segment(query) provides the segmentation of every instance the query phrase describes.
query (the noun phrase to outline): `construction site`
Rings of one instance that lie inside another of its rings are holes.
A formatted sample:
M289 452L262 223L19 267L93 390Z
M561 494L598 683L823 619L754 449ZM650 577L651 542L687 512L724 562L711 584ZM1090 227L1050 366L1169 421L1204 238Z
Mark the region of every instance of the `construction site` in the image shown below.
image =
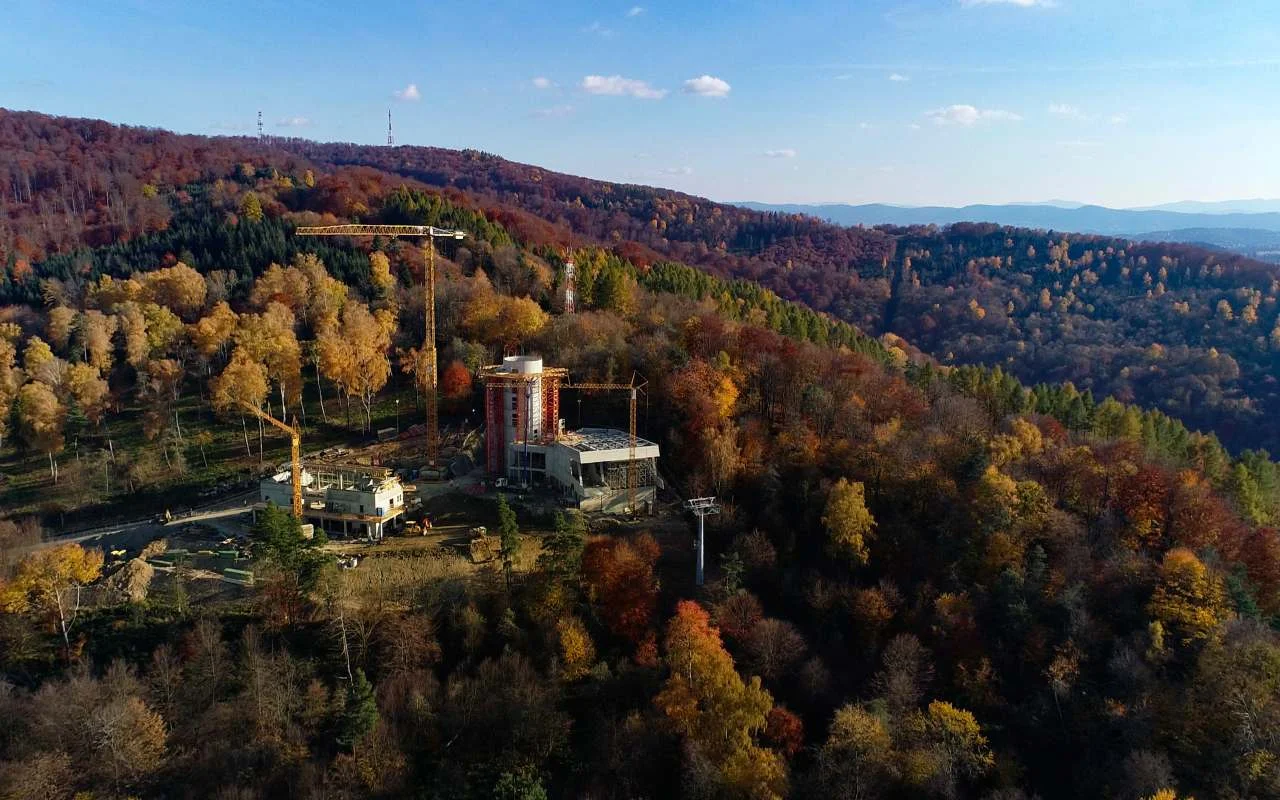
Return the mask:
M480 372L485 391L485 464L488 473L523 489L546 489L556 494L565 504L582 510L634 514L651 512L659 485L656 464L659 446L636 435L636 400L644 384L570 383L565 369L544 366L541 357L524 355L506 357L502 364L486 367ZM630 429L588 428L568 432L559 413L561 388L589 392L626 392L629 403Z

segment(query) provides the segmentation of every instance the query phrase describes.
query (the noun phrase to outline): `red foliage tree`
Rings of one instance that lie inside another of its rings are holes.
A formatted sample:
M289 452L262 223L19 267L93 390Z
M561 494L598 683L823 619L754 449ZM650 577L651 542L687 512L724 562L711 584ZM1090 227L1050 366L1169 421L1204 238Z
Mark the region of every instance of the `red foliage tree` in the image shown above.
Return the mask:
M773 707L766 716L766 725L763 735L764 740L787 757L791 757L803 747L804 735L803 721L796 715L783 706L779 705Z
M660 551L655 540L646 533L629 540L613 538L596 538L587 543L582 558L582 573L601 618L612 633L637 644L641 643L649 632L657 605L658 589L653 569Z
M1280 532L1273 528L1258 528L1246 536L1240 549L1239 557L1246 569L1248 577L1255 590L1256 600L1261 610L1270 615L1280 614Z
M472 390L472 376L465 364L459 360L454 360L445 369L441 378L441 387L444 397L451 401L458 402L469 397Z

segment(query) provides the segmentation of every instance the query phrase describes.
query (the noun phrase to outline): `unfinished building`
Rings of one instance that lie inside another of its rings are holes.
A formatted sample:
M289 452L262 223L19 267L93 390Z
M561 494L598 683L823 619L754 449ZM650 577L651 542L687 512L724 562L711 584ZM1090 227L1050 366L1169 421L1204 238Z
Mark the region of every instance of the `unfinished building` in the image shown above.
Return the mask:
M390 469L379 467L317 463L304 463L302 474L303 522L334 535L379 538L402 525L405 512L404 487ZM291 472L286 469L260 480L260 507L269 503L288 508L292 499Z
M634 426L634 387L609 384L570 384L564 368L545 368L537 356L505 357L502 364L484 368L480 374L485 385L486 431L486 467L490 475L505 477L516 485L545 487L557 491L565 501L584 510L627 511L633 501L628 478L633 462L636 476L634 499L638 511L652 506L658 482L656 461L659 456L658 445L621 430L606 428L587 428L568 432L559 414L561 387L589 390L631 390Z

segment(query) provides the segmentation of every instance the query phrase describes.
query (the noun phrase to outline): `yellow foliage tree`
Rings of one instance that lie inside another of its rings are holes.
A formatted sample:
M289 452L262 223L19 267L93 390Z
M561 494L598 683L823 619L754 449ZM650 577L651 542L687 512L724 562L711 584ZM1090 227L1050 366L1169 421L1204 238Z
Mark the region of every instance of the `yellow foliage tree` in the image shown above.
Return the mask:
M83 335L83 357L86 362L97 368L104 374L109 372L113 364L114 350L113 338L117 330L119 322L117 317L107 315L96 309L92 309L85 312L82 325Z
M25 345L23 352L23 368L27 374L33 378L40 373L45 366L51 364L56 358L48 343L37 336L32 336Z
M389 333L376 317L362 304L350 303L343 309L341 327L320 333L317 343L321 371L349 397L359 398L364 411L366 429L371 423L371 405L373 396L384 387L392 371L388 354L391 345Z
M880 796L885 785L891 778L895 767L892 735L884 719L859 706L847 704L836 712L827 739L818 752L816 761L821 790L827 797L843 797L859 800Z
M63 433L66 417L66 408L55 393L48 385L38 382L30 382L21 387L17 396L16 406L19 434L28 446L46 454L49 460L51 477L56 483L58 476L56 456L64 447L64 437Z
M569 616L556 623L561 663L561 675L565 681L575 681L585 676L590 670L595 661L596 651L590 635L578 617Z
M3 445L4 437L8 434L11 415L16 398L23 379L22 371L16 367L16 348L8 338L0 338L0 446Z
M234 339L238 349L242 349L247 355L265 366L269 377L278 390L282 408L298 400L302 388L301 369L302 358L301 349L294 330L295 318L292 312L283 304L271 300L263 314L242 314Z
M1175 548L1166 554L1161 564L1157 586L1148 605L1148 613L1167 630L1180 637L1184 645L1211 638L1231 615L1222 581L1187 548Z
M147 324L142 308L137 302L130 300L117 304L116 309L119 329L124 339L125 357L128 364L139 369L149 356L149 345L146 328Z
M99 371L95 366L85 363L75 363L68 368L67 387L71 397L86 419L95 426L99 424L108 404L110 393L108 382L101 378Z
M373 305L377 308L393 308L395 304L395 278L392 272L389 258L384 252L376 251L370 254L370 279L374 294Z
M867 542L874 534L876 522L865 504L865 491L862 483L841 478L832 488L828 497L822 521L828 532L828 549L835 556L849 561L856 566L865 564L869 557Z
M242 348L236 348L222 373L210 382L212 406L221 413L227 414L233 411L240 415L245 441L246 451L252 455L243 415L245 403L256 408L262 405L269 390L268 375L265 367Z
M194 269L180 262L173 266L156 270L142 275L140 280L147 297L150 301L165 307L185 318L189 318L201 311L204 307L207 291L207 287L203 276Z
M54 350L65 355L79 315L76 311L65 306L56 306L48 311L46 329Z
M189 336L196 350L206 359L223 350L235 331L238 323L238 316L225 301L219 301L208 314L189 326Z
M739 390L732 379L727 375L721 377L713 388L712 395L715 410L718 415L718 420L722 422L729 419L736 405L739 395Z
M141 305L141 309L145 322L148 351L147 358L163 357L175 351L185 332L185 327L180 318L168 308L156 303L148 302Z
M9 613L44 612L55 618L62 635L68 658L71 654L70 631L81 607L83 587L97 579L103 566L103 556L101 550L84 548L77 544L72 543L34 551L22 561L13 580L0 588L0 609Z

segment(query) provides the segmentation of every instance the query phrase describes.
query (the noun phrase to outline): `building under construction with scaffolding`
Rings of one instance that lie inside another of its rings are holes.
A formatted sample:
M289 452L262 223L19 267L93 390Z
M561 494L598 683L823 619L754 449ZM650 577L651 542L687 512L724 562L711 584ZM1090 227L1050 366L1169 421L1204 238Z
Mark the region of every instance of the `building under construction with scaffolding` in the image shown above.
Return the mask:
M379 538L403 524L405 511L404 488L398 477L385 467L307 462L302 465L302 521L333 535ZM287 508L291 501L291 473L287 468L260 480L258 509L270 503Z
M541 358L534 356L513 356L480 371L485 388L486 433L486 468L490 475L504 477L515 485L547 487L556 491L569 503L585 510L638 512L652 507L659 479L656 468L659 446L634 435L636 385L570 383L564 368L544 368ZM591 427L568 432L560 415L560 392L563 387L588 391L630 391L631 431Z

